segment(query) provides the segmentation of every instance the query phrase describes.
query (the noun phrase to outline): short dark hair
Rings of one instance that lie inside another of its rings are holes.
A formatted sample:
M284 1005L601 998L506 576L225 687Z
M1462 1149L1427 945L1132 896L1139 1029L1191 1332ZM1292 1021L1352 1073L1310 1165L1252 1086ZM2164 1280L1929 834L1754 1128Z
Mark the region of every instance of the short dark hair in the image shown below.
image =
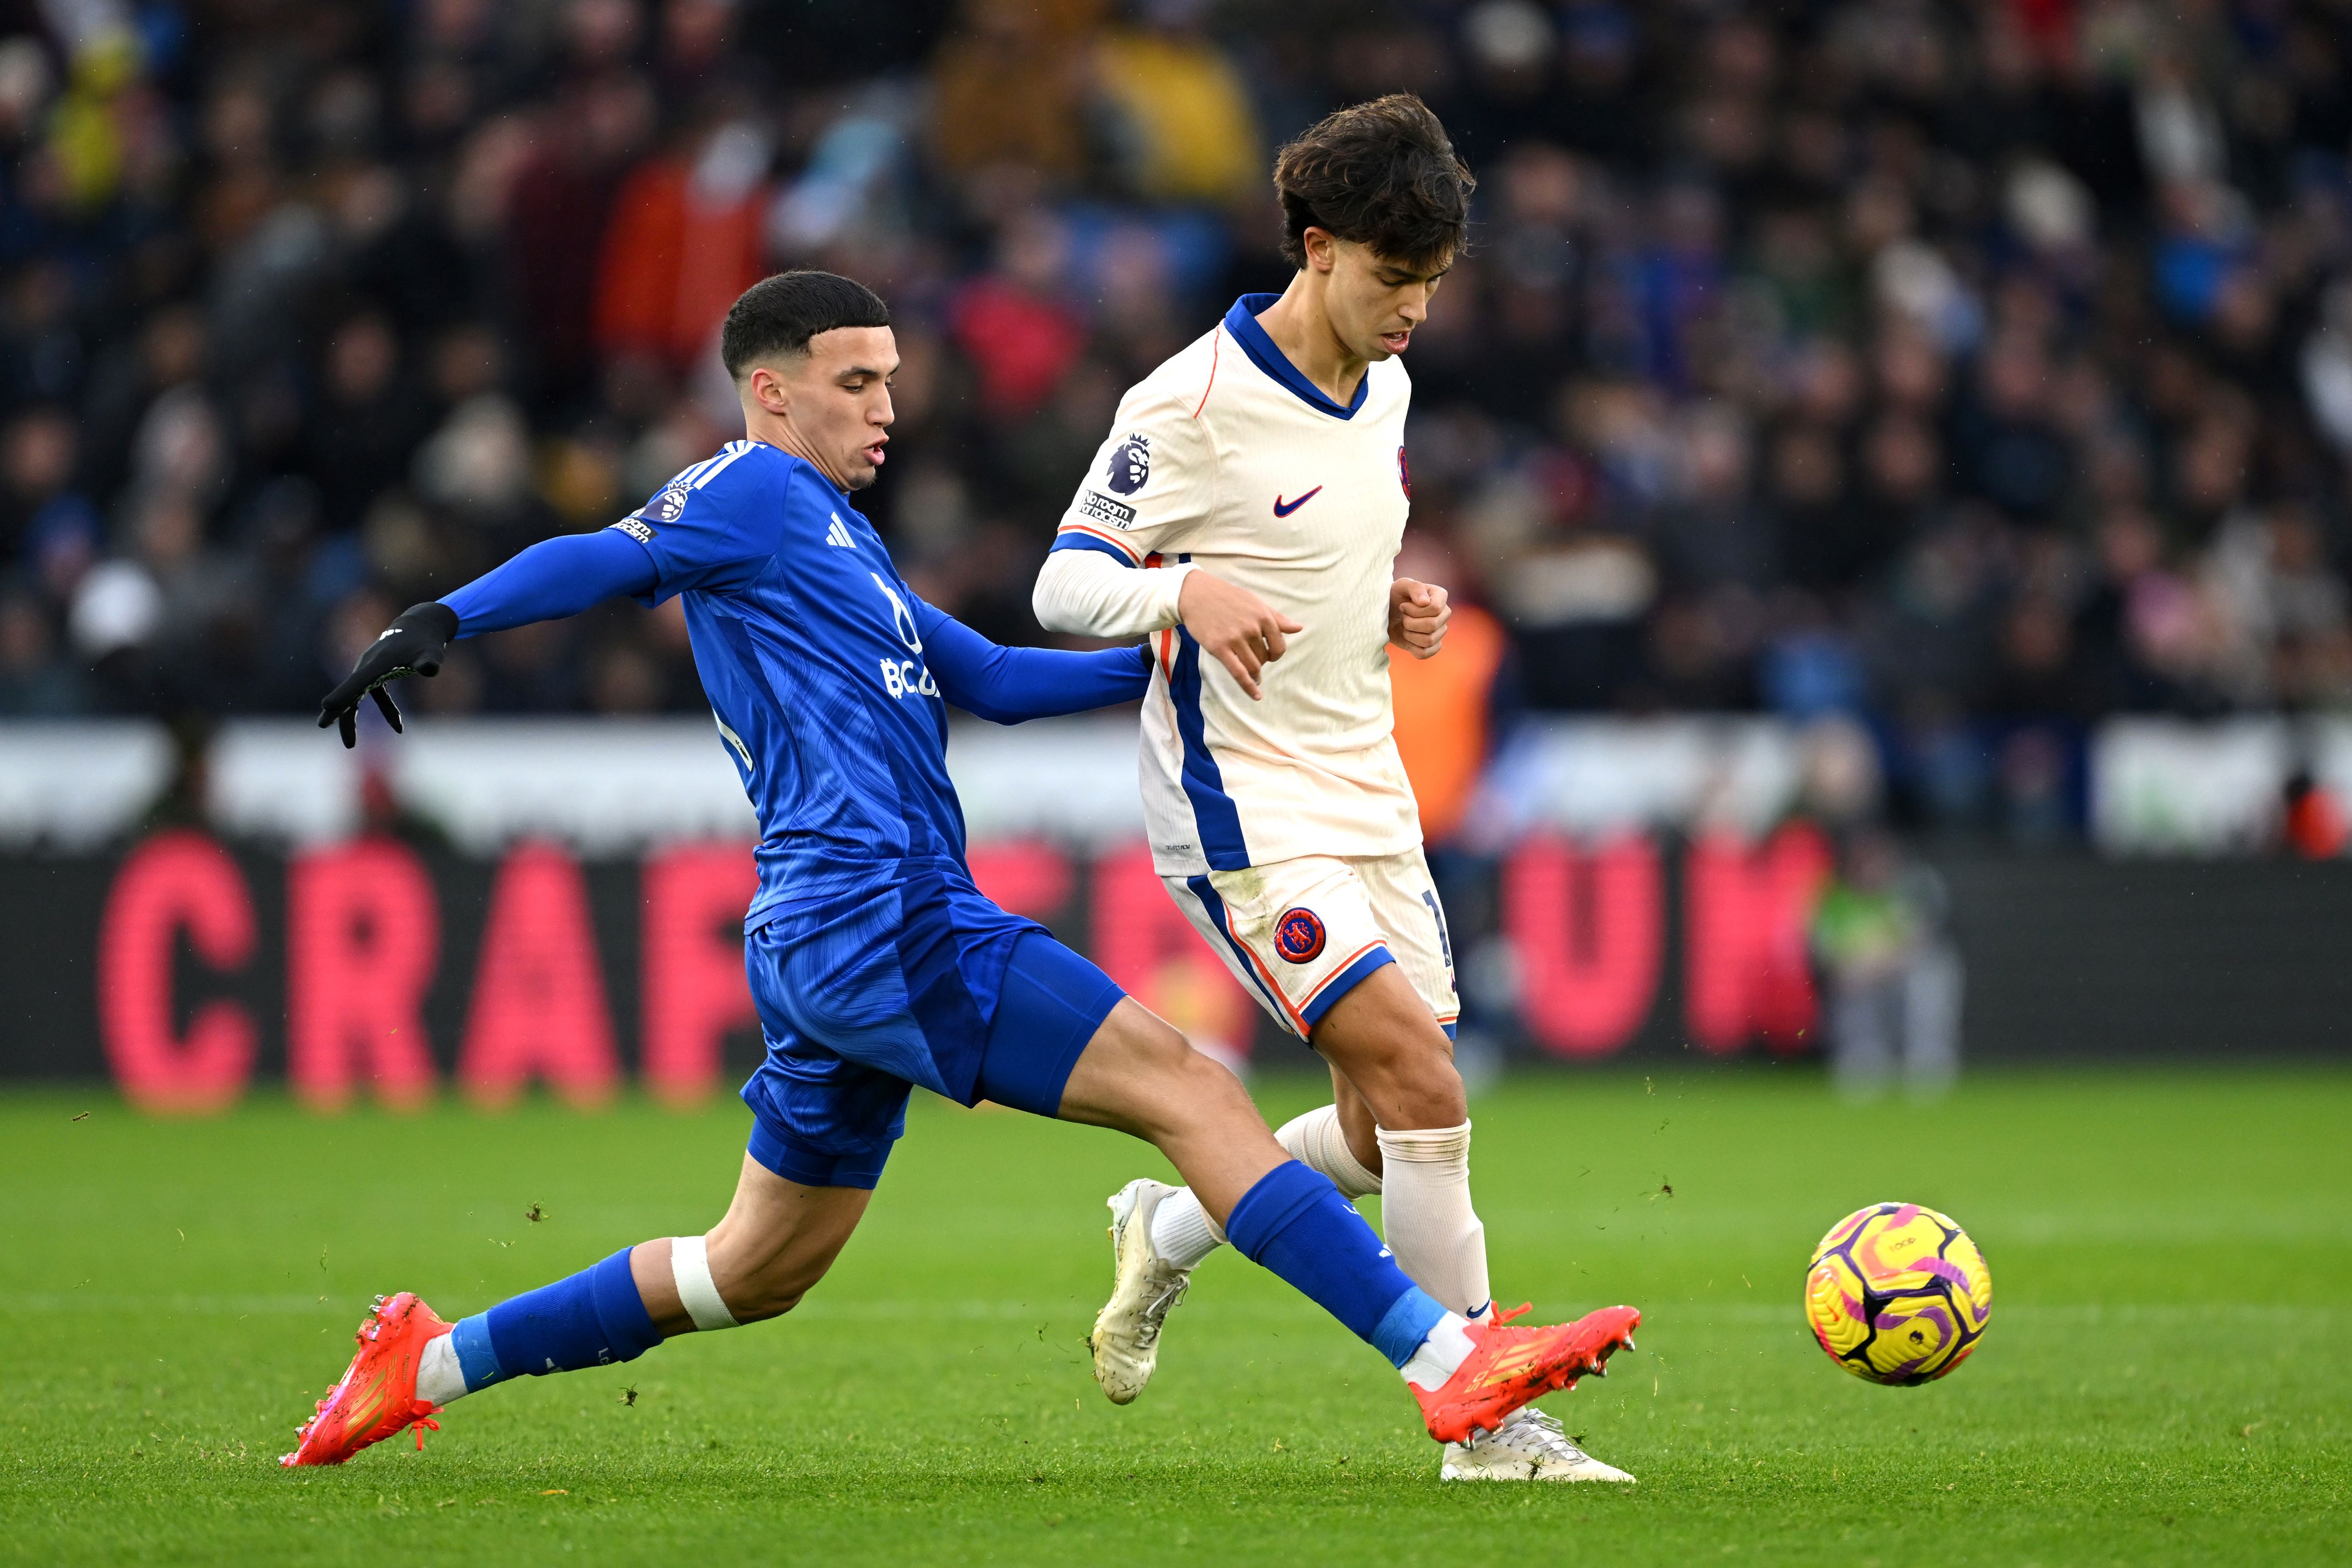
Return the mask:
M824 331L844 328L887 327L891 321L885 302L865 285L838 275L813 269L795 269L770 276L744 291L730 309L723 324L720 342L722 360L730 375L740 380L763 358L782 354L806 354L812 338Z
M1283 255L1297 267L1305 267L1304 232L1311 226L1367 247L1382 258L1419 268L1443 266L1464 244L1475 178L1454 150L1440 121L1417 96L1400 92L1335 111L1281 148L1273 174L1284 214Z

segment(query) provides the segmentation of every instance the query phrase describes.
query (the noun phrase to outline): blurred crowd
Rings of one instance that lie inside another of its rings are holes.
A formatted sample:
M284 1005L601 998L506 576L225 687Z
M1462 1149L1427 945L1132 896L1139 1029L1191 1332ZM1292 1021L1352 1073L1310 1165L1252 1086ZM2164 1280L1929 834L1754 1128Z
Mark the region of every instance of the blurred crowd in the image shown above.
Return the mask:
M1338 103L1409 89L1436 108L1481 180L1473 236L1410 351L1415 549L1507 634L1496 689L1533 710L1844 712L1870 728L1897 795L1926 820L2050 827L2076 813L2084 728L2106 713L2325 708L2352 703L2346 462L2352 454L2352 8L2292 0L1874 0L1745 7L1733 0L1298 0L1276 8L1200 0L16 0L0 6L0 714L302 710L392 615L554 531L602 526L740 427L712 339L734 293L780 265L821 265L869 280L898 316L900 425L870 508L920 590L1000 640L1042 641L1027 608L1035 565L1125 387L1249 289L1283 285L1267 168L1278 142ZM690 710L699 696L677 614L620 607L484 641L416 694L429 710Z

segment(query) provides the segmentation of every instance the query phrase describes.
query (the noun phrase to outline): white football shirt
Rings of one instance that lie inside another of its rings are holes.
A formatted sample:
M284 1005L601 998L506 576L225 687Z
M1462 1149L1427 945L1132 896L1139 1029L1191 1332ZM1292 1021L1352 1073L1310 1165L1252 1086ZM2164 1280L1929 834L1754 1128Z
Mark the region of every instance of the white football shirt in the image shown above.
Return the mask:
M1394 745L1386 645L1389 590L1410 504L1402 437L1411 382L1396 360L1370 364L1351 406L1340 407L1292 367L1255 319L1277 297L1254 294L1238 300L1216 329L1171 357L1122 398L1116 424L1064 518L1034 598L1040 622L1052 629L1109 637L1150 632L1157 668L1143 715L1139 775L1156 870L1164 877L1241 869L1305 856L1376 857L1400 853L1421 843L1417 807ZM1187 564L1253 591L1304 627L1261 675L1262 700L1255 700L1177 624L1176 595Z

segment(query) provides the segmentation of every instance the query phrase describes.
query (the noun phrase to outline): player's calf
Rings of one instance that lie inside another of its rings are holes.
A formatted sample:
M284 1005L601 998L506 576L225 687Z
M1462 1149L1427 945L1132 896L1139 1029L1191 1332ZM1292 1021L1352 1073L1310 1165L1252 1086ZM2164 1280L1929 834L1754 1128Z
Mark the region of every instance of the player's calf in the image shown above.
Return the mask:
M1371 1112L1374 1150L1352 1153L1367 1170L1376 1162L1381 1171L1386 1237L1407 1273L1449 1309L1475 1318L1491 1306L1485 1234L1471 1198L1469 1159L1471 1134L1465 1093L1445 1037L1427 1005L1392 964L1368 976L1326 1013L1313 1033L1313 1042L1353 1092L1337 1094L1342 1130L1354 1110L1360 1135L1363 1109Z
M676 1332L735 1327L740 1322L712 1279L705 1237L693 1236L620 1250L593 1267L448 1325L418 1303L418 1315L435 1330L389 1377L385 1398L407 1415L387 1430L361 1430L350 1419L337 1421L331 1432L307 1425L289 1464L341 1463L353 1452L486 1387L519 1375L542 1375L632 1361ZM658 1247L670 1273L667 1294L684 1322L667 1331L656 1322L637 1281L636 1258ZM339 1387L367 1377L370 1346L363 1348ZM322 1403L321 1421L331 1413Z
M541 1375L631 1361L677 1333L723 1330L782 1314L822 1277L862 1215L869 1193L859 1188L812 1188L791 1183L748 1160L732 1206L709 1236L663 1238L621 1250L584 1270L448 1324L408 1292L382 1301L360 1331L360 1351L282 1462L289 1466L341 1464L361 1449L434 1415L460 1397L519 1375Z

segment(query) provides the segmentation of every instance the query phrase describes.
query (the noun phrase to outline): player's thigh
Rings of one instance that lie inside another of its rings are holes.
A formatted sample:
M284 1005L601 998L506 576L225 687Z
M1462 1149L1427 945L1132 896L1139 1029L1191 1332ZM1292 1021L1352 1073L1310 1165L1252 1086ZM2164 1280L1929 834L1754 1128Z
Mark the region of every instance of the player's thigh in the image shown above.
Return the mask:
M1123 991L1096 964L1040 929L1024 933L1011 948L997 984L972 1085L971 1097L1049 1118L1062 1117L1069 1082L1081 1058L1125 999Z
M1315 1048L1357 1090L1380 1127L1394 1130L1457 1126L1466 1114L1466 1101L1453 1059L1453 1044L1397 965L1389 963L1351 988L1318 1022L1310 1039Z
M1115 1128L1157 1142L1170 1134L1198 1133L1229 1119L1241 1130L1265 1127L1236 1077L1220 1064L1192 1048L1181 1033L1130 997L1121 997L1080 1054L1065 1084L1058 1113L1061 1120Z
M1263 1126L1231 1073L1193 1049L1181 1033L1133 1000L1090 961L1041 931L1024 935L1011 952L1000 984L976 1079L975 1097L1035 1114L1114 1127L1153 1138L1235 1113Z
M1343 1127L1360 1134L1366 1112L1381 1126L1397 1129L1454 1126L1466 1115L1466 1103L1452 1058L1451 1028L1457 1016L1449 932L1425 864L1417 850L1396 856L1351 862L1391 962L1362 976L1326 1008L1310 1035L1312 1043L1360 1098L1360 1106L1339 1100Z
M1351 861L1397 967L1440 1026L1450 1033L1461 1012L1454 957L1445 913L1422 850L1417 847L1399 854Z
M1248 991L1287 1033L1307 1039L1326 1011L1371 970L1388 962L1385 941L1363 886L1348 860L1334 857L1303 857L1242 869L1165 880L1180 907Z

